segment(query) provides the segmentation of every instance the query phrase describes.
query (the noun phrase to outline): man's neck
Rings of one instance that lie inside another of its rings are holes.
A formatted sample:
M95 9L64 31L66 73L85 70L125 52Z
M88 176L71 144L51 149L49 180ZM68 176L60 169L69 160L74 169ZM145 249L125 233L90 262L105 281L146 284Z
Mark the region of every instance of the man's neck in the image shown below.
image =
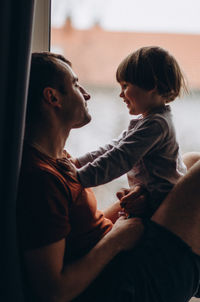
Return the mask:
M56 131L51 129L48 130L50 131L41 132L38 131L33 134L33 133L27 137L26 136L26 141L35 148L42 153L50 157L55 158L62 158L63 156L63 152L66 141L69 134L69 132Z

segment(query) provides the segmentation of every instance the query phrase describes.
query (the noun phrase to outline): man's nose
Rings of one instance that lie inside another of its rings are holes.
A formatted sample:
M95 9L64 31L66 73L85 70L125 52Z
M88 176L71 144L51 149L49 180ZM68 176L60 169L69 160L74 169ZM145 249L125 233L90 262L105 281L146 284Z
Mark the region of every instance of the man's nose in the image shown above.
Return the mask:
M88 101L91 97L89 93L85 91L84 96L85 100Z
M85 100L89 100L91 97L89 93L81 86L80 88Z
M85 100L89 100L91 98L90 94L89 94L85 91L83 94L83 95L85 99Z

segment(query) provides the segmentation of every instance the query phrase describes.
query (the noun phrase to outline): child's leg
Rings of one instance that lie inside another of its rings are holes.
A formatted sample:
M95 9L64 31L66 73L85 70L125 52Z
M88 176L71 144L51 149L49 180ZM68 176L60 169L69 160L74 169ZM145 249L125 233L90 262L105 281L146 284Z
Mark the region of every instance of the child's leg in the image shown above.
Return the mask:
M170 230L177 235L191 247L193 251L200 255L200 160L195 164L194 164L184 177L183 176L180 180L169 194L155 213L152 218L152 220Z

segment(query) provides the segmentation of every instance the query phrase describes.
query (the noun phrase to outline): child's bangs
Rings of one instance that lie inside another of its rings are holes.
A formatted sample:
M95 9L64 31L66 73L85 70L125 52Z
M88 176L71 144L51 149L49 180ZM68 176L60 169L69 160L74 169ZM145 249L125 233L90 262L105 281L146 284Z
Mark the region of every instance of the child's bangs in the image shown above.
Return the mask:
M119 65L116 72L116 80L119 82L127 81L128 82L130 81L129 68L130 70L129 64L130 66L130 56L129 56L125 58Z

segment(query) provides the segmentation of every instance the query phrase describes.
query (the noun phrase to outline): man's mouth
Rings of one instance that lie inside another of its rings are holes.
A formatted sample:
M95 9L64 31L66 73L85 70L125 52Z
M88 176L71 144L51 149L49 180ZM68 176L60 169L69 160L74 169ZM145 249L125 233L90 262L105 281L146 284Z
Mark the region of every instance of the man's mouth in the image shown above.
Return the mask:
M85 108L88 112L88 107L86 101L85 104Z

